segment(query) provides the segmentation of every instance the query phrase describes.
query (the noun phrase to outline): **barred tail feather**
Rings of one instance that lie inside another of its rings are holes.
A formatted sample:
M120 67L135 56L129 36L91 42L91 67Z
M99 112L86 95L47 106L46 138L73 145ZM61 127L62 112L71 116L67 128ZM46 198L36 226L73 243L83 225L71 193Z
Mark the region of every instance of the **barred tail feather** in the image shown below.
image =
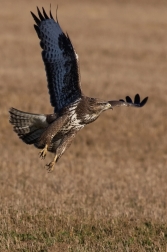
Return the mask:
M30 144L34 144L48 125L47 118L47 116L43 114L34 114L21 111L14 108L10 108L9 112L10 114L10 118L9 120L12 125L14 130L17 134L25 143Z

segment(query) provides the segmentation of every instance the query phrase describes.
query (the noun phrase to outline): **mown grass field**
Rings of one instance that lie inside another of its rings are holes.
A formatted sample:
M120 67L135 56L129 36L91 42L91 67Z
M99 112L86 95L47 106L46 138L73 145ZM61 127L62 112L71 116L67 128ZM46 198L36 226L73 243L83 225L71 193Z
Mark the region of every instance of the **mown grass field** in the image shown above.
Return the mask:
M128 95L133 97L138 92L142 98L149 96L148 104L141 109L125 108L117 108L112 111L107 111L94 123L89 125L79 133L71 146L57 164L53 173L48 173L44 168L45 164L53 158L49 153L44 161L39 159L38 150L31 146L27 146L19 140L9 123L8 108L14 107L24 111L39 113L52 113L53 109L50 104L44 68L40 53L39 41L33 28L34 22L30 14L30 10L36 13L36 6L43 6L48 12L50 4L46 1L13 1L9 0L2 3L0 10L0 43L1 53L0 82L0 113L1 117L0 132L0 251L44 252L65 251L116 251L120 252L157 251L167 251L167 119L167 2L162 0L120 1L90 1L64 0L52 3L52 12L55 17L58 3L58 18L63 30L67 31L79 56L83 91L88 96L106 99L120 99Z

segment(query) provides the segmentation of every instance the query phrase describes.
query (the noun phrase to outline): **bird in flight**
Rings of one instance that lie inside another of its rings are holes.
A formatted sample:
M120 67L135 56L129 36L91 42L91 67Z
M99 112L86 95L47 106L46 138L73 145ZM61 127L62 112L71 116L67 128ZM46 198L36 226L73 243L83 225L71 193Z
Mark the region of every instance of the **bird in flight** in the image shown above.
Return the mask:
M57 17L55 21L50 10L49 16L42 7L42 11L37 7L38 16L31 12L36 24L34 26L36 32L40 41L40 45L42 49L42 57L45 67L51 104L54 108L54 114L35 114L21 111L14 108L10 108L10 122L13 126L13 129L22 140L27 144L32 144L41 150L39 154L42 159L44 159L48 151L55 154L53 161L46 165L49 172L53 170L55 164L60 158L72 142L78 131L82 129L86 125L96 120L104 110L112 109L117 106L123 106L141 108L146 104L148 97L144 98L141 102L139 94L135 95L134 102L128 95L125 99L106 101L96 98L87 97L83 93L81 87L80 75L79 71L78 56L72 44L68 35L63 32L58 22Z

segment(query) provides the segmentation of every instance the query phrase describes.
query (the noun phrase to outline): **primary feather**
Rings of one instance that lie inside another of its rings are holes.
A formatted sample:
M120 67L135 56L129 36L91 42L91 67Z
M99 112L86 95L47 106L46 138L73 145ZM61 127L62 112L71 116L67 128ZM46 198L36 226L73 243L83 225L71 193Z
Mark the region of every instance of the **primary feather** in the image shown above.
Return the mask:
M43 8L43 15L37 7L39 18L37 18L31 11L31 13L36 23L34 27L40 40L40 44L42 49L42 58L44 62L45 66L51 103L54 108L55 112L57 112L61 109L73 102L77 99L81 97L81 91L79 74L78 59L72 44L69 38L62 30L58 22L53 19L51 14L49 18Z

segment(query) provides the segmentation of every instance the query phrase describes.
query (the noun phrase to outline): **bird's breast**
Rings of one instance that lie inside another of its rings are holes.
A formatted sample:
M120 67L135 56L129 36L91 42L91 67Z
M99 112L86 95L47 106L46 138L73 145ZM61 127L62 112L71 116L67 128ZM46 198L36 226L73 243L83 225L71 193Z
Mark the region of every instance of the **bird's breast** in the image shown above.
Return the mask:
M83 116L82 120L84 124L88 124L93 122L97 119L99 115L98 115L94 113L90 114L91 113L86 114L86 112Z
M85 124L83 124L81 119L78 116L75 110L71 110L73 111L70 111L68 115L68 119L66 123L63 127L62 129L64 133L66 133L72 129L74 129L78 131L79 130L83 128Z

